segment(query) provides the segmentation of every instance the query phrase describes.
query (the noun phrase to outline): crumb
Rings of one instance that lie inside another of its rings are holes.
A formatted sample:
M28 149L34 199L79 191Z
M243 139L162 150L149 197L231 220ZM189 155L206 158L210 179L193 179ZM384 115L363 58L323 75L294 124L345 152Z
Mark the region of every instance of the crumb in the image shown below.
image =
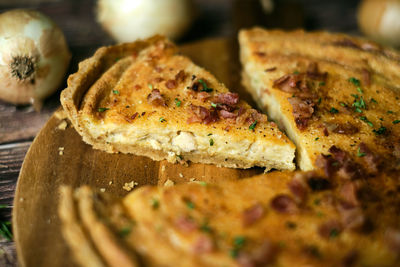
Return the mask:
M179 173L179 175L182 179L184 177L182 173Z
M134 181L130 181L132 182L126 183L124 184L123 189L129 192L130 191L136 186L138 185L138 183Z
M100 188L100 192L104 193L106 190L105 188Z
M166 168L164 164L161 168L161 171L164 172Z
M19 200L21 202L25 201L23 200L25 199L21 197Z
M190 178L190 182L195 182L196 178Z
M64 154L64 147L60 147L58 148L59 154L60 156Z
M173 185L175 184L174 181L170 180L169 178L164 184L165 187L175 186Z
M113 181L109 181L109 183L107 184L112 185L113 183Z
M68 125L66 121L64 120L60 121L62 122L57 126L57 129L61 130L65 130L66 129Z

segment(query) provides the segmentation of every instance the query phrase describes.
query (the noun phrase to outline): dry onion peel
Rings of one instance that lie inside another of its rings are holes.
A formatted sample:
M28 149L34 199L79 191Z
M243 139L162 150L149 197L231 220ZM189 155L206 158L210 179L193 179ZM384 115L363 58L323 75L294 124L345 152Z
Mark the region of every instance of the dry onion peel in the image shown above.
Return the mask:
M17 9L0 14L0 99L16 104L24 104L33 103L36 109L40 108L43 100L57 90L64 78L68 67L71 56L64 35L58 26L49 18L37 11Z

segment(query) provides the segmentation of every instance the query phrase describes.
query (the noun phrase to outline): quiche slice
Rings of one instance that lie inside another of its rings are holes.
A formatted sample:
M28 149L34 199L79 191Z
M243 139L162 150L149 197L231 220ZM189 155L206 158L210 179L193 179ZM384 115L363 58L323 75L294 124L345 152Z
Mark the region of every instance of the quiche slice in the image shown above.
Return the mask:
M190 183L165 187L145 186L136 189L121 200L110 201L105 193L98 193L86 186L73 191L70 187L63 187L59 209L63 234L77 262L82 266L398 266L400 258L399 196L395 194L400 180L394 175L365 176L356 180L341 179L339 170L327 178L321 171L301 172L274 172L238 181L215 185L198 181Z
M119 152L146 156L156 160L166 159L170 162L185 161L212 164L225 167L246 168L256 166L286 170L293 170L295 146L278 128L275 124L267 121L267 117L240 100L238 94L231 92L211 74L184 56L178 54L176 46L163 37L158 36L145 40L101 48L90 58L80 63L79 70L68 78L68 87L61 93L61 103L73 125L84 141L97 149L112 153Z
M287 32L278 30L266 30L258 28L241 31L239 35L241 61L243 66L243 82L258 104L279 126L297 146L297 160L299 168L303 170L310 170L321 164L317 157L322 153L327 154L330 147L334 145L362 159L366 153L358 146L365 143L375 153L391 155L395 158L400 159L400 53L389 48L385 48L366 40L345 35L322 32L309 33L302 31ZM371 162L369 166L375 167L376 162Z

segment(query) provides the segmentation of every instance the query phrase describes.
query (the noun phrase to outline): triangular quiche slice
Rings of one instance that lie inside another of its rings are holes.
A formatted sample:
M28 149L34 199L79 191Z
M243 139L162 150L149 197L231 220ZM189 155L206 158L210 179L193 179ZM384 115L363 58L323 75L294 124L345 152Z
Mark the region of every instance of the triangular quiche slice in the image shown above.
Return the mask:
M79 70L68 79L68 87L61 93L61 102L73 125L85 142L91 144L94 148L110 152L119 152L147 156L155 160L167 160L171 162L184 161L212 164L220 166L240 168L260 167L293 170L295 146L274 124L267 121L267 117L240 100L238 94L232 93L210 73L195 64L188 58L178 54L176 46L163 37L156 36L147 40L101 48L90 58L80 63Z
M365 156L369 153L363 149L367 145L373 154L383 154L392 156L393 162L400 159L400 53L392 49L382 47L372 42L342 34L322 32L309 33L300 30L291 32L255 28L241 31L239 35L241 61L243 65L243 83L262 109L282 128L297 147L297 161L300 169L309 170L325 164L326 160L320 154L329 154L330 147L334 145L356 157L361 161L368 161L371 171L377 171L378 160ZM349 169L344 175L350 176L355 171Z
M196 181L184 184L160 187L146 185L136 189L122 199L110 202L107 195L85 186L74 191L69 187L63 187L58 210L61 218L62 233L76 260L81 266L359 266L398 266L400 257L400 232L398 207L399 197L395 193L400 183L395 174L381 174L377 176L365 176L361 179L351 181L341 178L339 170L327 178L321 171L301 172L280 172L276 171L250 178L217 184Z

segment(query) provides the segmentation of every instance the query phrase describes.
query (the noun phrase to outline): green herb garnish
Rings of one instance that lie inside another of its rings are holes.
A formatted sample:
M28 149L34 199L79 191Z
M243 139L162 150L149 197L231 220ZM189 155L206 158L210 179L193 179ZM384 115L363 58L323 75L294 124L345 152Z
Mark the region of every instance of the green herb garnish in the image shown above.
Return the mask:
M211 106L215 108L217 107L217 104L216 104L212 102L211 101Z
M208 222L204 222L200 227L200 229L202 232L211 233L212 231L212 230L208 224Z
M331 230L329 234L330 239L331 238L335 238L336 237L339 235L339 230L335 228L331 229Z
M159 200L153 198L151 201L151 205L153 209L158 209L160 204L159 201Z
M373 97L372 99L371 97L370 102L377 103L378 103Z
M386 127L381 126L378 130L375 130L374 128L373 132L377 135L381 135L385 134L387 130Z
M2 220L0 223L0 235L2 236L9 241L10 241L14 238L13 237L11 230L11 222L7 221L3 222Z
M189 209L193 210L195 208L195 204L189 200L186 201L186 205Z
M400 120L395 120L391 123L396 124L400 123Z
M323 82L319 82L319 86L325 86L326 83L322 81Z
M316 136L315 141L318 141L319 139L319 137L317 137Z
M213 146L214 144L214 140L211 138L210 140L209 138L209 142L210 146Z
M337 108L332 107L331 106L330 113L335 114L340 112L336 109Z
M359 117L359 119L367 123L370 127L374 127L373 123L368 120L367 117L363 116Z
M117 90L113 90L113 92L112 90L113 94L118 95L121 93Z
M153 85L149 83L148 86L149 89L152 90L153 90Z
M354 77L350 77L348 81L352 83L356 86L359 87L360 85L360 81Z
M298 75L299 73L298 69L297 71L296 69L293 73L293 74Z
M361 88L359 87L357 87L357 91L362 94L363 94L363 92Z
M360 109L365 109L366 107L365 101L364 100L362 96L360 98L358 95L354 95L352 94L353 97L355 97L355 101L353 102L352 106Z
M213 90L213 89L208 87L204 80L200 79L197 81L202 84L203 88L202 87L201 91L208 92L212 92Z
M394 114L394 112L390 110L389 111L388 109L387 114Z
M347 107L348 105L347 104L343 102L339 102L339 104L343 107Z
M167 121L162 117L160 117L159 120L161 123Z
M357 153L357 157L363 157L367 154L366 153L362 152L360 152L360 148L358 148Z
M177 98L175 98L175 103L177 107L180 107L182 102Z
M257 124L257 120L253 122L249 127L250 130L254 130Z
M319 105L322 101L322 98L320 97L319 96L318 103Z
M128 236L131 232L131 227L126 227L122 228L119 232L119 236L121 237L125 237Z
M100 107L102 108L98 108L98 112L103 112L107 110L109 110L109 108L108 108Z

